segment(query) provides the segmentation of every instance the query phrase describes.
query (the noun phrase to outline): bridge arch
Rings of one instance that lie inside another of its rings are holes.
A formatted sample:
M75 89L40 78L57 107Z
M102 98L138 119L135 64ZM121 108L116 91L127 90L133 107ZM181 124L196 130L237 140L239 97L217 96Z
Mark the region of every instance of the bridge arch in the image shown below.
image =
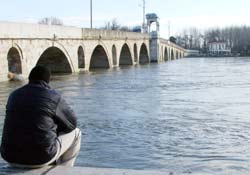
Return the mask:
M172 48L171 51L171 60L172 60L176 59L174 57L174 52Z
M112 54L113 66L117 66L117 50L115 45L113 45L112 48Z
M91 57L90 61L90 65L89 69L95 69L102 68L106 69L110 67L108 58L107 53L102 45L97 45L93 51Z
M7 55L8 67L8 71L14 73L18 74L22 74L22 52L20 48L18 47L11 47L8 52Z
M53 46L48 48L41 54L41 55L38 60L36 65L42 65L48 67L51 71L52 74L57 73L71 73L73 72L70 64L69 60L63 51L57 47Z
M179 54L177 50L176 53L176 59L179 59Z
M165 49L164 51L164 46L161 46L161 51L160 58L161 62L164 61L164 55L165 57L164 53Z
M122 47L120 55L119 64L120 66L125 65L133 65L133 63L131 53L128 45L125 43Z
M149 57L147 48L144 42L141 46L140 50L139 61L140 64L145 64L149 63Z
M161 48L160 54L159 58L160 56L160 61L163 61L164 60L163 47L162 45Z
M138 55L137 46L135 42L134 47L134 62L138 62Z
M164 54L164 61L168 61L169 60L168 49L169 48L165 47Z
M79 46L78 49L77 54L78 52L78 68L80 69L84 69L85 67L85 57L84 50L82 46Z

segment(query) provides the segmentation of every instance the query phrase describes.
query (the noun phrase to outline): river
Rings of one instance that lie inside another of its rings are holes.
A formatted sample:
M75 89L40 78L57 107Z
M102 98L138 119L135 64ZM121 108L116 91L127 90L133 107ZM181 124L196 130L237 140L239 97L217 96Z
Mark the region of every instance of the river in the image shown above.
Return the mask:
M109 70L100 70L88 73L60 76L54 76L50 86L61 92L76 113L79 121L79 126L83 132L81 150L76 163L77 166L122 168L127 169L141 169L180 173L241 174L250 174L250 58L185 58L179 60L158 64L120 68ZM0 84L0 129L2 130L6 102L9 92L23 84L18 83L6 82Z

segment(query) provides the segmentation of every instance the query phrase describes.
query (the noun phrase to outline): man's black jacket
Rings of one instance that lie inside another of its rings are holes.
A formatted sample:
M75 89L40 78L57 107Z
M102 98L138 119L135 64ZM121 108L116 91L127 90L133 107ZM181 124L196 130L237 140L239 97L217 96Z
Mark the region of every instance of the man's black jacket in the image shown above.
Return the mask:
M14 163L30 165L37 165L45 163L55 156L57 149L56 140L59 133L68 133L76 128L76 118L74 113L61 96L56 91L51 89L45 81L34 81L14 91L9 97L6 107L6 115L2 137L1 150L1 154L4 159L10 163Z

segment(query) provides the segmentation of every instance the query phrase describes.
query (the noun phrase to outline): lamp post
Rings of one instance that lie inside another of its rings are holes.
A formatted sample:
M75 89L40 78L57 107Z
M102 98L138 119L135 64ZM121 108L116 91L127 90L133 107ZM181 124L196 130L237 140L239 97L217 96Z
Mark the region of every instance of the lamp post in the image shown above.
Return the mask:
M170 28L171 30L170 26L170 24L171 26L170 21L168 21L168 40L170 37L171 33Z
M146 29L145 24L146 26L145 21L145 0L143 0L143 22L142 27L143 33L146 33Z
M143 0L143 24L145 24L145 0Z
M90 0L90 27L92 30L92 0Z

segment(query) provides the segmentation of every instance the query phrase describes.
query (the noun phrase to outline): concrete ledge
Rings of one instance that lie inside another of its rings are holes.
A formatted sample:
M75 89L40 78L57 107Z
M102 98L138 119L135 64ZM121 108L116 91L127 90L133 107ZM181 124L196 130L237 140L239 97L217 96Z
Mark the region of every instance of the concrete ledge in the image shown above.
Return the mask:
M29 170L19 169L20 172L16 173L10 173L13 175L176 175L173 173L162 172L154 171L148 171L132 170L122 169L102 168L98 168L78 167L74 167L74 168L62 166L58 166L54 167L47 167L40 169Z
M11 167L5 162L0 158L0 175L190 175L188 174L197 175L212 175L208 173L193 173L189 172L183 173L177 173L169 171L145 170L137 170L125 169L105 168L84 167L76 167L56 166L48 166L43 168L37 169L27 169L15 168Z
M138 170L121 169L105 168L100 168L80 167L74 167L58 166L54 167L50 166L51 167L46 167L41 169L27 170L21 169L17 170L17 169L12 173L6 173L9 175L186 175L190 174L195 175L208 175L210 174L204 173L190 173L178 174L171 172L152 171Z

